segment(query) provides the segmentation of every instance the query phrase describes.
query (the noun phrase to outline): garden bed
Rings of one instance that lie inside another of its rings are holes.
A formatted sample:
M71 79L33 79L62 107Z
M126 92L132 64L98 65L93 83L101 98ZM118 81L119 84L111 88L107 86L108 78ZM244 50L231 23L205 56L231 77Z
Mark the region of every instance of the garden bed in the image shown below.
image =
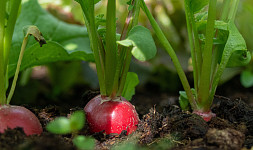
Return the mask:
M207 123L200 117L191 113L182 111L177 104L177 97L159 93L158 96L153 93L151 88L149 94L145 94L139 90L135 96L134 95L132 102L140 116L141 121L136 132L127 137L123 131L121 135L106 135L102 133L98 133L91 135L88 131L88 126L86 125L84 129L77 134L92 136L96 139L96 149L110 149L115 146L120 146L115 149L124 149L124 144L133 149L147 148L148 149L243 149L250 149L253 145L253 109L243 101L246 100L238 98L236 99L231 99L219 96L215 96L214 104L212 108L213 112L218 116ZM56 149L67 150L76 149L71 142L74 135L55 135L48 132L45 129L46 124L59 116L67 116L76 110L82 110L89 99L99 92L86 92L80 101L75 100L72 104L52 105L39 108L30 108L26 106L36 114L42 124L44 131L40 136L32 136L26 137L22 130L23 129L9 130L5 134L0 134L0 146L2 150L19 149L28 149L45 150ZM82 95L81 91L76 90L80 93L75 95ZM219 89L222 89L227 86L226 84Z

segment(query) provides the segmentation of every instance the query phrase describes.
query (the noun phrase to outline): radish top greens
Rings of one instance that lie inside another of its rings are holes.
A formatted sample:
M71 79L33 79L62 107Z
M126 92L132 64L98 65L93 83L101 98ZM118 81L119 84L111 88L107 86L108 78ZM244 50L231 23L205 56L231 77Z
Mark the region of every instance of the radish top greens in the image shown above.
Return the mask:
M188 102L195 113L210 113L210 111L215 92L223 72L226 67L236 67L245 65L250 62L251 57L250 52L247 50L245 42L243 38L237 29L234 22L239 2L239 0L223 0L221 15L217 17L217 0L184 0L187 26L189 40L191 51L191 56L193 68L194 84L194 89L191 90L189 83L174 51L170 44L165 37L162 31L152 16L145 4L144 0L141 0L141 6L147 16L161 43L169 54L174 64L183 85L185 92L180 92L180 101L181 107L187 108Z
M88 31L92 50L93 50L97 71L100 87L100 91L102 96L109 97L110 99L114 99L117 97L122 96L125 86L127 76L129 76L128 71L132 55L137 59L141 61L145 61L155 56L156 52L156 48L153 40L149 30L141 26L137 26L140 7L140 1L136 0L131 0L127 3L130 4L129 11L123 30L120 36L120 41L117 40L116 25L116 0L108 0L107 7L106 18L107 19L103 20L103 15L99 15L96 17L94 10L95 4L99 2L99 0L75 0L81 5L84 15L85 23Z

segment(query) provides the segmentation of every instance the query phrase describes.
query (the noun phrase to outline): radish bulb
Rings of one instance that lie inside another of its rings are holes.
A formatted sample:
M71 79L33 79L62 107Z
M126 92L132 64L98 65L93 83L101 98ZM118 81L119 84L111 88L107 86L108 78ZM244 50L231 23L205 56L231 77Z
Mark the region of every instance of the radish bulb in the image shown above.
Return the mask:
M202 117L206 122L208 122L214 117L216 117L216 114L215 114L210 111L206 112L196 110L194 111L193 112L193 113L198 115Z
M23 107L19 106L5 105L1 105L0 108L0 133L4 133L4 131L8 128L13 129L19 127L23 128L24 132L27 136L30 135L37 134L41 134L43 130L42 131L42 127L37 117L29 110Z
M113 100L106 100L99 95L98 95L88 102L89 103L85 106L84 110L86 114L86 118L90 128L91 133L94 133L104 131L104 133L108 134L115 133L120 134L123 130L127 131L126 135L130 134L136 130L139 120L139 118L134 106L124 98L122 97L117 98L119 99Z

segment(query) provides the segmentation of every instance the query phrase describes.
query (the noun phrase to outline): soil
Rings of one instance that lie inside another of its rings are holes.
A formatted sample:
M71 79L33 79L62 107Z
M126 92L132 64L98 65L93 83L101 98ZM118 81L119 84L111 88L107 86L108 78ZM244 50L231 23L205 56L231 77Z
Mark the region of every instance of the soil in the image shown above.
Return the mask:
M205 150L214 150L221 149L234 150L249 149L253 148L253 109L249 104L250 94L248 99L242 98L228 98L220 96L215 96L214 102L212 110L218 117L212 118L210 122L206 122L200 117L187 111L182 111L178 105L177 100L177 94L156 93L152 92L152 88L137 91L131 102L135 105L136 109L139 114L141 119L136 132L128 136L123 132L119 135L106 135L102 133L90 134L87 124L83 130L78 133L80 135L90 136L96 138L95 149L126 149L126 147L131 150L140 149L167 149L180 150L184 149ZM26 105L24 106L34 112L38 117L43 127L44 132L40 135L26 137L21 127L13 130L8 129L5 133L0 134L0 150L76 150L77 148L72 144L72 140L75 135L70 134L66 135L57 135L49 133L45 128L46 124L59 116L68 116L76 110L82 110L88 101L100 92L88 91L84 93L80 90L80 86L76 86L77 92L71 92L61 101L54 101L50 103L54 105L47 105L45 101L46 95L40 95L36 103L42 105ZM81 99L65 103L65 102L72 94ZM221 90L227 86L226 84L219 88L217 93L222 93ZM246 89L247 93L249 91L253 89ZM86 89L84 86L82 89Z

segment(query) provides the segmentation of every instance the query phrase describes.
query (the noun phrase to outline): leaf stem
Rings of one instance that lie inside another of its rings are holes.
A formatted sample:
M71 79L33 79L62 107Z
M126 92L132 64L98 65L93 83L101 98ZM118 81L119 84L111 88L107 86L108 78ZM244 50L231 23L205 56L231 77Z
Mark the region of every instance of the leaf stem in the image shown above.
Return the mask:
M229 21L234 22L235 18L239 3L239 0L234 0L232 4L232 9L230 9L230 12L228 18Z
M127 75L131 61L132 54L131 53L131 48L124 47L120 45L119 46L120 55L120 59L119 63L121 63L122 72L121 73L120 81L118 89L117 96L121 96L125 85ZM126 17L126 22L124 26L122 33L121 37L122 36L120 40L122 40L126 38L130 30L131 29L138 24L138 21L140 9L140 4L139 0L133 0L132 3L133 7L134 6L132 10L130 10L127 19Z
M186 16L187 28L189 41L191 49L191 54L193 67L194 85L195 90L198 91L199 78L201 69L202 59L201 54L199 41L198 34L196 27L195 20L194 21L194 16L191 12L190 7L189 9L190 3L190 1L186 0L185 1L185 10Z
M188 36L191 52L192 63L193 69L194 85L194 86L197 91L197 71L196 73L197 69L196 56L194 45L193 36L192 25L192 21L190 11L189 4L190 6L190 1L186 0L185 1L185 8L186 20L187 26Z
M205 45L203 53L203 63L201 72L200 83L198 94L199 95L198 99L199 107L204 111L208 111L211 109L205 105L208 103L209 97L210 87L210 83L211 79L210 78L211 74L212 58L213 40L215 20L216 18L216 6L217 0L211 0L209 1L208 18L206 28L206 38Z
M164 34L159 26L156 22L152 15L148 9L144 1L145 0L141 0L142 5L141 5L143 10L148 18L159 40L164 47L166 51L167 51L171 58L173 62L178 74L184 89L186 93L192 108L195 109L197 109L197 104L191 91L190 86L185 74L177 57L175 52L170 44L166 38Z
M4 71L7 72L6 69L7 69L9 58L8 60L9 54L9 53L11 46L12 38L14 30L15 25L17 18L21 2L21 0L15 0L15 2L13 1L11 1L11 11L8 19L7 26L5 33L5 41L4 56L5 60L4 65L5 66ZM7 76L7 73L6 74Z
M24 53L28 40L28 36L27 34L24 38L21 48L21 49L18 61L17 66L14 77L11 87L7 100L7 104L9 104L13 95L15 90L16 84L18 77L19 72L22 60Z
M116 73L116 65L118 60L117 56L118 56L117 52L116 41L116 0L108 0L107 8L106 25L106 36L105 41L106 45L105 65L105 79L106 91L106 95L112 97L116 96L116 92L118 91L112 91L113 89L115 73Z
M213 90L213 88L216 88L213 84L215 76L217 72L218 67L218 63L219 55L218 57L219 51L219 49L220 45L219 45L215 47L213 51L213 59L214 57L212 64L212 74L211 81L212 85L211 90ZM230 0L224 0L223 2L223 6L221 15L220 20L226 22L228 18L230 2ZM220 37L221 35L218 29L216 32L216 37Z
M4 45L5 29L5 22L6 6L6 0L1 0L0 3L0 105L2 105L6 103L6 98L5 79L6 79L5 76L4 67L5 69L4 62L5 61L4 54Z
M20 69L21 64L24 53L28 40L29 35L33 35L36 41L38 41L41 47L42 47L43 44L46 44L46 42L44 38L39 30L36 26L28 26L24 28L24 30L26 34L23 41L20 52L15 73L14 77L9 94L7 100L7 104L9 104L14 93L18 76Z
M196 88L197 91L199 86L199 81L201 70L200 70L202 66L202 56L199 40L199 36L194 18L194 16L191 12L190 16L191 14L191 19L194 38L195 47L196 61L196 68L197 82L196 80L197 84L195 88Z
M229 12L230 8L229 5L230 7L229 3L230 5L230 0L225 0L223 1L223 5L221 19L222 20L226 22L227 22Z
M89 6L86 6L83 1L81 2L80 3L81 6L84 13L84 17L86 26L89 34L90 44L91 42L91 48L93 51L96 65L97 71L98 81L99 79L100 91L101 95L106 95L106 90L104 74L105 70L104 62L104 58L102 50L103 46L99 40L97 30L96 32L94 9L94 1L90 0L92 1L88 1Z
M209 98L211 101L211 103L214 96L218 85L223 72L226 67L227 63L229 60L229 55L232 55L228 52L226 51L225 50L223 55L225 55L228 57L224 57L221 61L219 66L217 70L217 73L215 74L213 83L211 91ZM238 5L239 5L239 1L238 0L234 1L233 2L233 6L230 12L230 13L234 14L229 16L231 17L228 17L229 22L234 22L234 18L237 11ZM224 15L222 18L223 19L225 19L227 16ZM225 5L229 5L229 3L224 3ZM228 15L227 12L226 14ZM229 26L231 26L230 24ZM209 105L211 105L210 103Z

